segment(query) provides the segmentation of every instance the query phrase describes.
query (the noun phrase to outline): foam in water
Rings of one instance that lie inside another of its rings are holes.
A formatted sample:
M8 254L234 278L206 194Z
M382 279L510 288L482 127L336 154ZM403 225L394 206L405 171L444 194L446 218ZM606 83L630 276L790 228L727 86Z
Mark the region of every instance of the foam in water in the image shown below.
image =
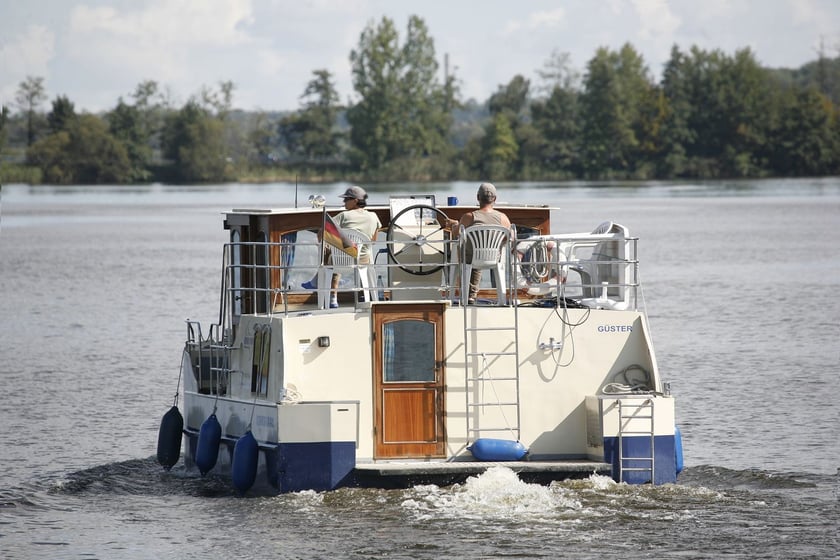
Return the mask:
M512 470L504 467L493 467L477 477L471 477L462 485L457 485L445 490L432 486L416 487L412 489L412 497L403 501L403 508L414 511L417 515L437 518L470 519L538 517L564 509L578 510L582 507L579 501L554 493L549 487L522 482Z

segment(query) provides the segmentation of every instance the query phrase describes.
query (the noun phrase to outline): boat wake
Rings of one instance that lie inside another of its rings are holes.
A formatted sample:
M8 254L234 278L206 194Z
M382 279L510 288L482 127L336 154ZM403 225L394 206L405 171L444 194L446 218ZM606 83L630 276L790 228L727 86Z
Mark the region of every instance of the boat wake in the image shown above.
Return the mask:
M70 473L49 488L49 492L57 494L83 495L109 494L122 495L175 495L209 497L224 497L237 495L228 479L210 474L203 477L194 471L188 471L182 466L173 468L168 471L163 470L153 457L145 459L139 459L110 463Z
M587 478L556 481L547 486L523 482L510 468L495 467L460 484L447 487L424 485L402 490L382 490L350 488L327 492L301 491L286 496L299 505L319 506L325 502L335 506L346 502L350 507L360 499L398 503L402 509L419 519L470 519L517 518L537 521L549 515L553 520L566 515L578 519L583 515L601 516L607 514L615 503L621 502L623 507L677 503L722 502L754 493L757 500L761 492L806 489L835 485L837 476L808 473L775 473L754 469L736 470L710 465L685 468L677 484L653 485L629 485L615 482L609 477L594 474ZM178 467L165 472L153 457L100 465L69 473L40 485L36 483L24 487L0 489L0 510L21 507L42 507L50 495L76 496L101 495L176 496L214 498L232 498L240 495L226 476L204 475Z
M826 476L810 473L792 472L786 473L770 472L758 469L733 470L728 468L710 465L701 465L687 470L680 477L680 484L699 485L712 488L729 489L746 489L761 490L795 488L815 488L822 482L827 482Z

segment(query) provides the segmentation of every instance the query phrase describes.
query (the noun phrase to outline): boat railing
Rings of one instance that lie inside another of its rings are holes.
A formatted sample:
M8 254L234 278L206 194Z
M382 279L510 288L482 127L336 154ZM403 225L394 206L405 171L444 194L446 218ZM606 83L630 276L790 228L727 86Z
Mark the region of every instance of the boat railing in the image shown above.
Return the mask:
M570 235L543 235L513 240L503 264L505 286L511 306L564 298L578 300L585 306L613 309L639 309L638 239L607 234L574 234ZM281 314L314 310L317 306L317 293L300 287L303 282L317 278L320 266L321 244L317 241L278 242L232 242L225 245L224 252L219 324L215 326L220 341L242 314ZM368 307L371 302L432 300L459 303L462 267L458 262L458 241L447 239L412 242L377 239L373 244L370 264L356 264L335 270L341 274L339 291L343 296L342 306L352 300L352 308ZM492 295L497 281L491 274L483 274L481 291ZM359 281L362 275L368 275L370 266L375 271L367 288Z
M185 346L190 359L190 366L195 374L199 393L217 395L221 396L226 395L232 370L230 369L231 331L222 331L222 320L217 324L211 324L206 338L202 335L201 323L187 319L187 338Z

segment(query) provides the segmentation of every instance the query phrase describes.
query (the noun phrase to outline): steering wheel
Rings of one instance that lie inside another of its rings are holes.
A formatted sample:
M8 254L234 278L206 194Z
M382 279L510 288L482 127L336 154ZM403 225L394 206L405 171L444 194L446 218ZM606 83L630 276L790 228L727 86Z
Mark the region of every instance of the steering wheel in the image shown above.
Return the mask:
M442 269L444 265L440 262L424 262L424 256L443 256L444 252L441 248L430 243L429 238L433 235L446 229L441 225L441 219L445 223L449 222L448 216L443 212L435 207L423 204L419 204L406 207L397 213L390 221L386 236L386 240L388 255L399 268L413 275L427 275L432 274ZM412 226L411 231L407 231L398 223L400 217L409 212L415 213L419 211L420 218L416 226ZM412 253L413 260L408 260L409 254L404 252L412 248L417 248L417 253ZM408 237L404 240L400 239L395 242L395 233L401 233ZM434 216L434 220L425 218ZM431 249L431 255L425 249Z

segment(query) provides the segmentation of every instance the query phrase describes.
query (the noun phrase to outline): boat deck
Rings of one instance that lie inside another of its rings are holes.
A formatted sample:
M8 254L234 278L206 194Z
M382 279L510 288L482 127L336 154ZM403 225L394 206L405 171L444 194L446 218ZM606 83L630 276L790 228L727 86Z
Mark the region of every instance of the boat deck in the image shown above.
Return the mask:
M470 476L476 476L494 467L504 467L517 473L524 482L547 484L554 480L579 479L595 474L610 476L612 467L609 463L586 460L564 460L562 461L515 461L493 462L465 461L439 462L397 462L357 464L354 472L357 482L363 486L374 485L380 487L404 487L416 484L450 484L463 481Z

